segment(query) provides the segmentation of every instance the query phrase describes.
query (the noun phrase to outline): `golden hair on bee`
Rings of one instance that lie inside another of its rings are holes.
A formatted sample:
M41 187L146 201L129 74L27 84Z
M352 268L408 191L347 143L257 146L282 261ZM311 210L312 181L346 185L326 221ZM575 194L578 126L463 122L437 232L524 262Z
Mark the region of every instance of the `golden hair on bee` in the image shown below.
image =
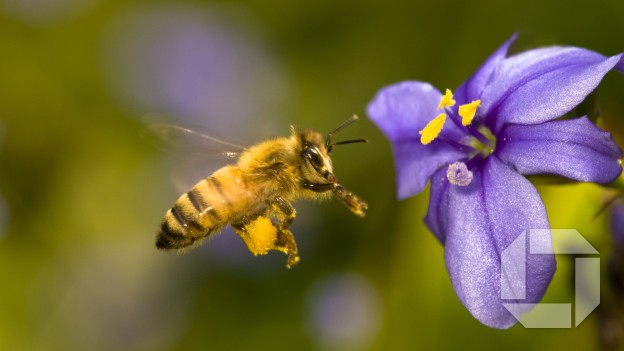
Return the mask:
M292 203L299 199L317 199L336 196L357 216L364 217L368 205L345 188L334 175L330 153L335 145L368 141L361 139L333 142L333 135L358 119L355 115L328 133L326 137L314 130L299 130L291 126L291 136L266 140L243 150L236 164L224 166L202 180L180 197L166 213L161 223L156 242L157 248L165 250L172 249L182 250L196 245L229 224L243 240L251 253L255 255L263 255L272 250L280 251L288 255L286 266L290 268L299 261L297 246L290 227L297 215ZM211 140L221 140L205 136Z

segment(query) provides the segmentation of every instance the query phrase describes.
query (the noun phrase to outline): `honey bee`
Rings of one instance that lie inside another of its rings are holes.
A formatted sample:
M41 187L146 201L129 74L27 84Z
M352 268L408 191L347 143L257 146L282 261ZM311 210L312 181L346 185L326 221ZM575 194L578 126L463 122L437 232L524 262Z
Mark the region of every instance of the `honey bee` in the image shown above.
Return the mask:
M326 139L317 131L307 129L301 130L291 126L291 136L267 140L245 149L241 148L236 164L226 165L200 181L190 190L179 197L172 207L166 212L157 235L156 248L164 250L183 249L199 245L203 240L229 224L242 239L251 253L255 255L263 255L274 249L287 255L286 267L290 268L300 260L295 239L289 228L296 217L296 210L291 203L298 199L321 199L336 196L357 216L364 217L368 205L345 188L334 175L330 154L334 146L348 143L367 142L364 138L333 143L332 135L359 119L354 115L327 134ZM236 145L205 135L209 141L231 147Z

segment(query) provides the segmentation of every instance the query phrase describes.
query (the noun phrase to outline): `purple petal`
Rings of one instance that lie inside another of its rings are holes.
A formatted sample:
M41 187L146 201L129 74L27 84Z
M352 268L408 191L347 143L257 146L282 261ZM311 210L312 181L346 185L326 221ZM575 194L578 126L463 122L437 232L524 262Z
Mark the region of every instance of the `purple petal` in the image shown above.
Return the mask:
M483 167L474 169L474 180L468 187L448 186L448 200L439 203L447 208L439 209L439 215L446 217L445 259L448 271L458 297L475 318L491 327L504 329L513 326L517 321L503 305L504 301L501 296L501 253L528 228L550 228L544 206L536 190L530 182L497 159L493 154L484 161ZM545 292L557 266L553 254L526 254L526 278L521 281L507 281L508 286L517 286L526 283L525 298L524 303L537 303ZM543 252L552 252L551 242L545 242ZM516 265L525 263L517 260Z
M616 179L622 171L620 160L622 153L611 137L609 133L598 128L586 118L553 121L535 125L511 125L504 128L498 136L496 150L496 154L506 163L510 165L522 174L553 174L584 182L608 183Z
M443 245L445 244L447 228L447 220L449 191L447 187L451 186L446 177L446 168L442 168L431 177L430 195L428 211L425 217L424 222L441 243Z
M620 60L620 62L613 68L616 70L621 73L624 73L624 60Z
M436 140L427 145L421 144L419 140L401 140L393 143L393 150L397 181L397 195L399 199L404 199L415 195L421 192L425 187L431 175L441 167L465 157L466 153L442 141Z
M367 107L367 113L370 118L382 131L390 141L419 140L419 132L434 118L441 112L437 108L442 95L436 88L427 83L412 81L407 81L388 86L381 89ZM457 141L463 134L449 119L443 129L441 135Z
M458 102L458 104L468 103L474 100L480 99L483 91L491 76L497 67L505 58L509 47L514 43L517 38L517 34L515 34L496 50L471 76L456 89L455 94L455 98Z
M605 74L618 65L622 65L622 54L608 58L590 50L572 47L552 47L541 49L531 50L504 60L493 74L481 97L480 113L485 115L487 124L495 131L499 130L504 123L535 124L551 120L562 116L583 101L587 95L595 89Z

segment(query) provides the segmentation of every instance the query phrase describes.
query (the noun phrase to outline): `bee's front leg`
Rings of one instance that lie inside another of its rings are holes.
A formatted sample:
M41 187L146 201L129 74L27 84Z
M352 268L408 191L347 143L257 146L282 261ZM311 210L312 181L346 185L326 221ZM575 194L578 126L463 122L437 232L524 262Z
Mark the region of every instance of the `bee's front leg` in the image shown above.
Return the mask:
M363 201L358 198L357 196L350 192L340 184L336 184L336 186L334 189L334 194L343 201L350 210L355 214L360 217L365 217L365 212L368 208L367 204Z
M337 182L331 183L304 183L303 186L306 189L311 190L317 192L322 192L331 191L355 214L360 217L365 217L365 212L368 208L367 204L363 201L358 198L357 196L350 192L343 186Z

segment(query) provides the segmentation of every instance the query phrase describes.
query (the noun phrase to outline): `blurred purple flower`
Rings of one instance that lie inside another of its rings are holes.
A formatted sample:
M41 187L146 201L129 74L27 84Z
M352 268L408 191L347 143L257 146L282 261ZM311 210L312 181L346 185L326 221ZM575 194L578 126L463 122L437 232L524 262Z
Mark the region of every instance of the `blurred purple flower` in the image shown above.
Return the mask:
M321 277L309 290L307 316L309 329L313 341L320 350L361 350L369 348L379 331L383 308L378 291L369 279L354 272L341 272Z
M454 96L448 89L444 96L429 84L416 81L398 83L382 89L368 106L368 115L392 143L397 175L398 197L402 199L419 194L431 180L430 204L425 223L445 247L446 266L458 297L475 318L492 328L509 328L518 321L504 308L501 296L501 252L527 228L550 228L544 205L537 190L523 175L554 174L578 181L604 183L612 182L622 170L619 160L622 153L609 134L599 129L586 118L557 120L584 100L597 86L605 74L612 69L624 70L622 54L609 57L581 48L571 47L549 47L532 50L506 58L507 50L515 40L514 36L493 53L473 75L456 89ZM546 291L556 268L554 255L526 255L526 304L538 302ZM547 242L539 252L552 252L551 242ZM512 281L507 286L524 283ZM445 124L447 114L451 122Z
M104 39L102 62L106 78L124 103L135 110L134 115L157 114L156 118L147 123L162 122L163 116L181 119L173 123L194 127L200 127L228 138L254 140L265 131L274 132L273 125L266 121L273 121L283 103L284 77L264 44L261 26L241 7L223 7L185 4L178 5L143 6L131 7L124 11L112 22Z

